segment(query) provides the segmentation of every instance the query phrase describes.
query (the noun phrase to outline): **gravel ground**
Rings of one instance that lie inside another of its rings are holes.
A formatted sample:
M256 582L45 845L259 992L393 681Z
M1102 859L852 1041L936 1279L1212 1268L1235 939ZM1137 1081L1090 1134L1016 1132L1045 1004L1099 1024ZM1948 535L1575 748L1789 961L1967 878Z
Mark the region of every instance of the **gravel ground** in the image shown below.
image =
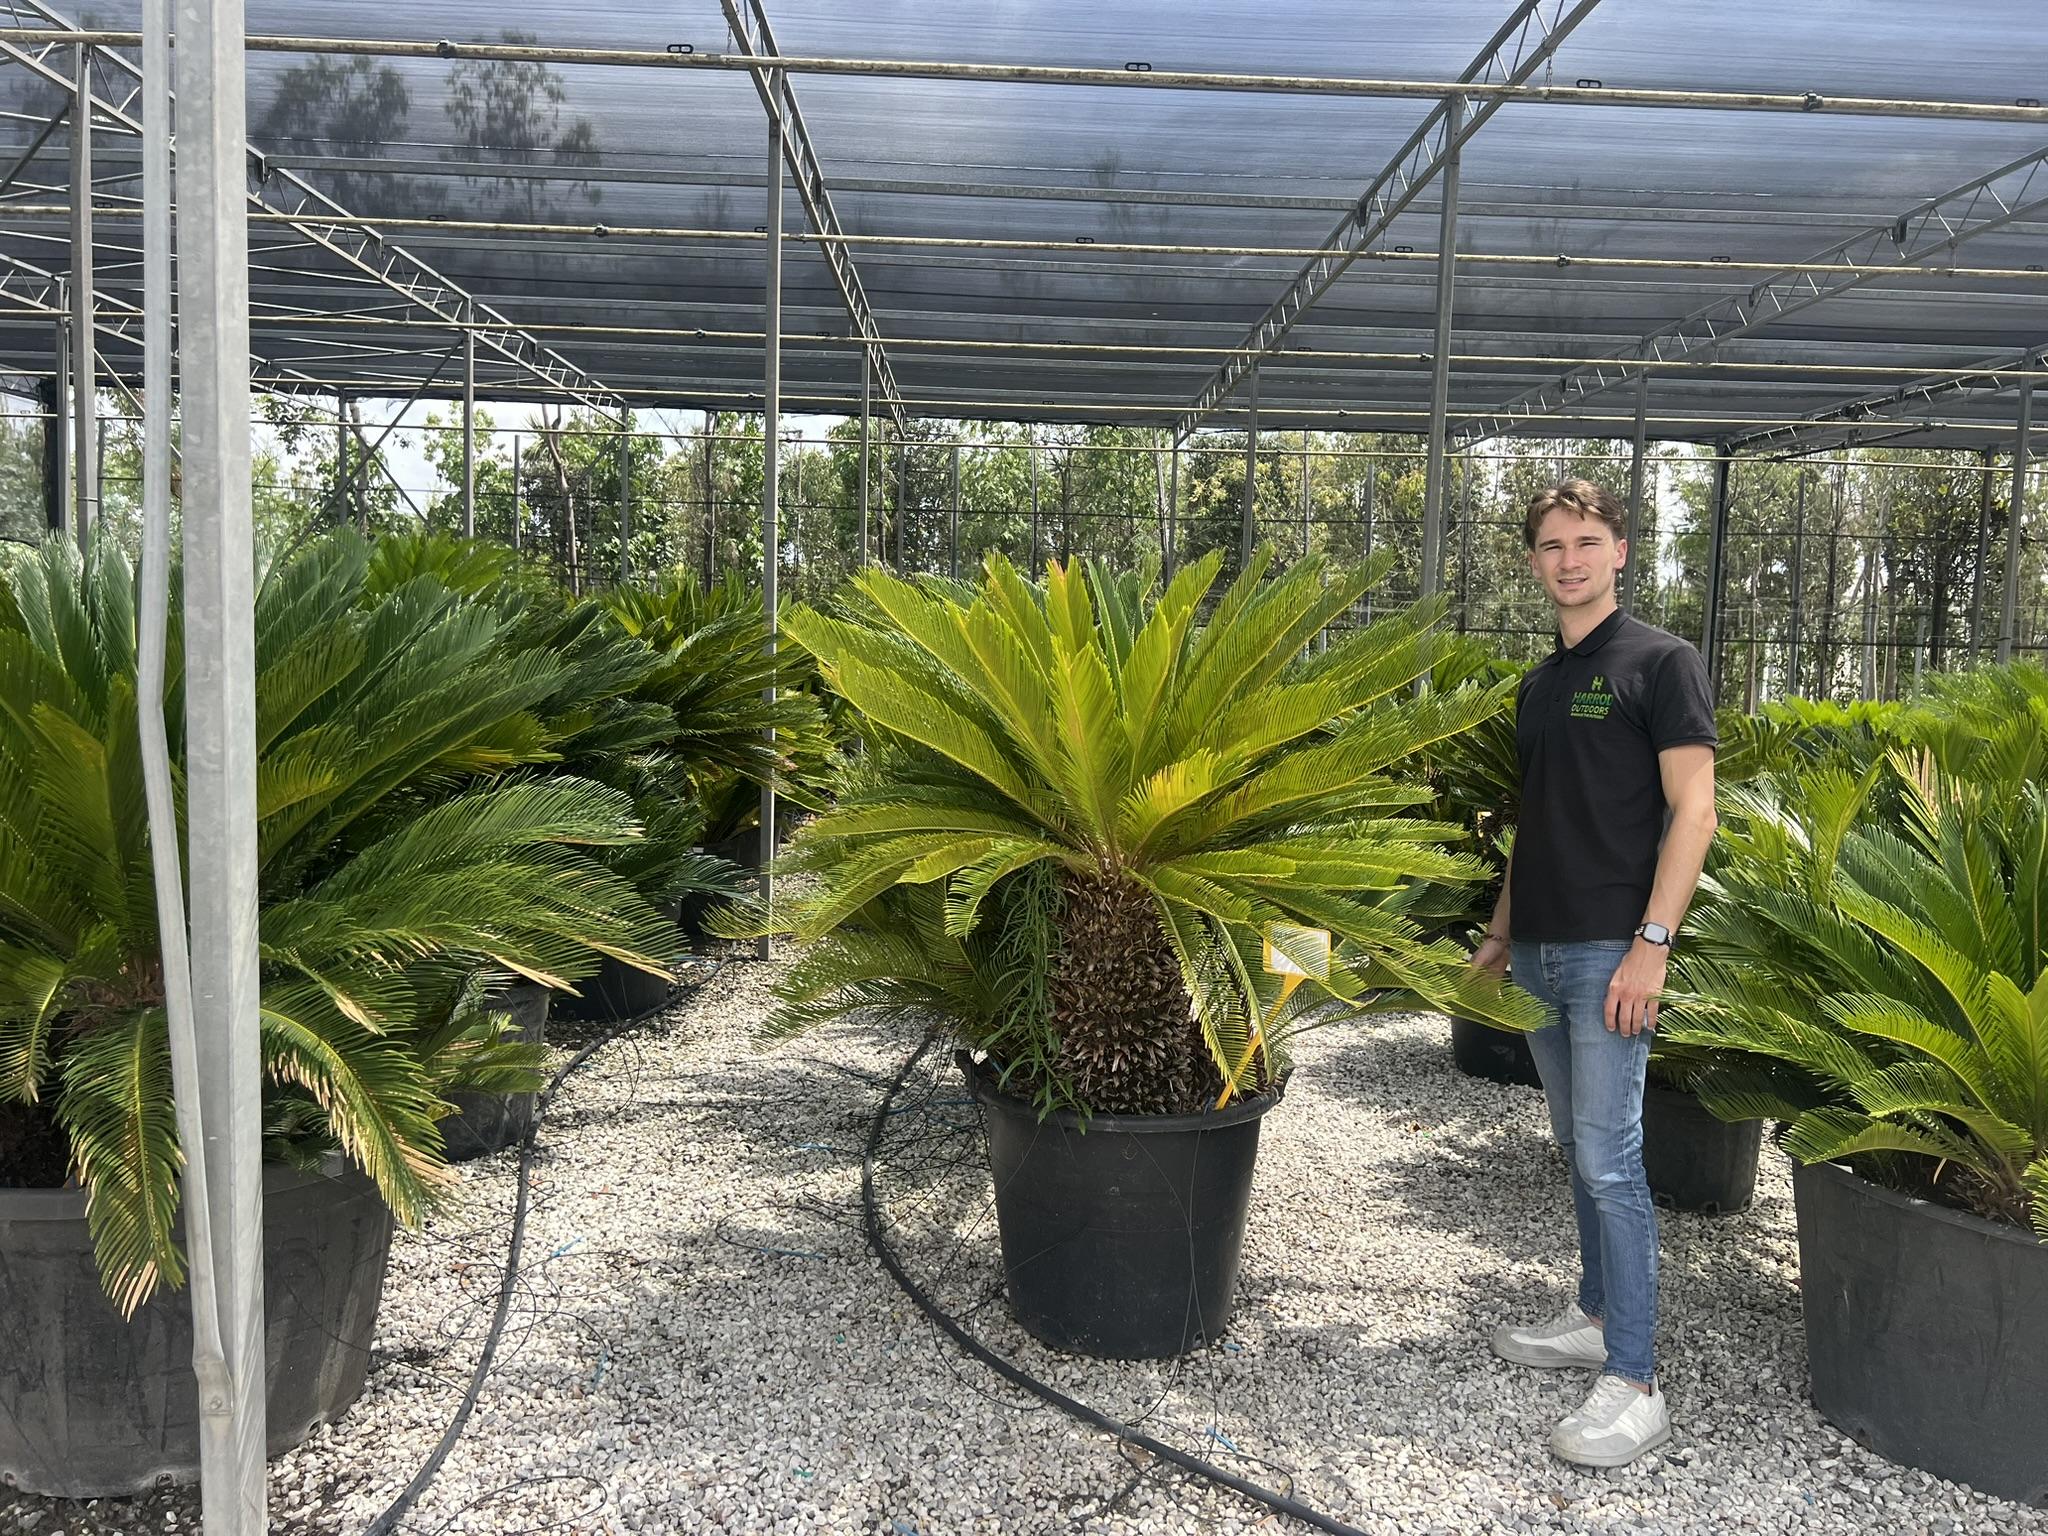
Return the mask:
M1467 1079L1450 1066L1442 1020L1416 1016L1308 1037L1287 1103L1267 1119L1237 1312L1226 1343L1170 1365L1109 1364L1056 1357L1025 1338L1005 1313L977 1125L942 1054L934 1051L892 1120L877 1185L906 1263L989 1344L1062 1390L1369 1532L2048 1532L2048 1511L2022 1509L1881 1461L1829 1428L1806 1403L1789 1175L1770 1151L1757 1206L1740 1218L1664 1217L1664 1382L1676 1422L1673 1444L1618 1473L1580 1473L1549 1457L1546 1433L1590 1383L1582 1374L1516 1371L1489 1356L1484 1339L1502 1317L1547 1314L1571 1293L1569 1198L1535 1093ZM869 1115L913 1041L839 1029L763 1050L751 1033L768 1006L769 967L739 959L657 1022L607 1046L571 1080L543 1128L517 1303L493 1373L465 1435L404 1532L873 1532L901 1536L986 1532L1237 1532L1287 1523L1044 1408L944 1342L869 1256L859 1231L860 1152ZM509 1154L468 1166L460 1209L396 1244L369 1388L349 1417L271 1467L272 1527L283 1532L360 1532L406 1482L442 1432L465 1384L497 1295L517 1164ZM193 1530L197 1500L183 1490L89 1505L0 1500L0 1533Z

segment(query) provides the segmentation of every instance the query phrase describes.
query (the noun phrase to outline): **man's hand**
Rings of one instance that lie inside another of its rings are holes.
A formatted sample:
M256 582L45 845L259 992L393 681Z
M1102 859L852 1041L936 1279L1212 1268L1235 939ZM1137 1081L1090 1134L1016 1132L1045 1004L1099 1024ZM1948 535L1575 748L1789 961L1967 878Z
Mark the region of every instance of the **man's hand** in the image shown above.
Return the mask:
M1604 1006L1604 1019L1608 1029L1630 1037L1643 1030L1655 1031L1658 1006L1656 999L1664 988L1668 963L1668 948L1638 938L1631 946L1609 984Z
M1490 934L1484 937L1472 956L1470 963L1473 967L1503 978L1507 975L1510 957L1509 941Z

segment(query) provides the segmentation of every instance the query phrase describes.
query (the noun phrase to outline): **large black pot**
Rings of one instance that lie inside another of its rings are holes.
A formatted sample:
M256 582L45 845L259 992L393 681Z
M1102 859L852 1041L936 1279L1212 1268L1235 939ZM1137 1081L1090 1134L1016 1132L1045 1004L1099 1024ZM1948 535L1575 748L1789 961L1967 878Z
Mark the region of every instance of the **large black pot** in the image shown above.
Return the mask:
M7 1357L0 1373L0 1482L38 1494L77 1498L131 1495L164 1481L190 1482L198 1476L198 1417L189 1292L161 1290L125 1322L101 1290L80 1190L0 1190L0 1334ZM299 1444L316 1425L341 1418L359 1395L365 1382L391 1238L391 1217L371 1182L330 1159L330 1173L308 1173L273 1164L264 1170L264 1281L268 1451L272 1456Z
M1454 1016L1450 1022L1453 1060L1460 1070L1471 1076L1507 1085L1541 1087L1541 1082L1525 1035Z
M1677 1209L1715 1214L1735 1214L1747 1209L1754 1197L1763 1127L1761 1120L1725 1122L1712 1115L1692 1094L1650 1083L1645 1086L1642 1116L1644 1170L1653 1196Z
M1271 1095L1215 1113L1174 1116L1094 1115L1087 1120L1063 1111L1041 1120L1031 1105L999 1091L988 1068L979 1068L963 1053L959 1060L975 1099L983 1106L1008 1292L1015 1316L1028 1333L1057 1348L1108 1358L1167 1358L1221 1337L1233 1304L1261 1119L1278 1099Z
M2048 1434L2042 1417L2048 1401L2048 1244L2027 1231L1880 1188L1836 1164L1796 1168L1794 1182L1811 1389L1818 1410L1850 1436L1885 1457L2011 1500L2048 1505Z
M439 1122L449 1161L468 1161L522 1142L533 1125L536 1095L532 1092L498 1093L459 1090L448 1095L457 1112ZM552 994L548 988L533 982L518 982L485 998L482 1006L489 1012L509 1013L512 1031L527 1044L542 1044Z

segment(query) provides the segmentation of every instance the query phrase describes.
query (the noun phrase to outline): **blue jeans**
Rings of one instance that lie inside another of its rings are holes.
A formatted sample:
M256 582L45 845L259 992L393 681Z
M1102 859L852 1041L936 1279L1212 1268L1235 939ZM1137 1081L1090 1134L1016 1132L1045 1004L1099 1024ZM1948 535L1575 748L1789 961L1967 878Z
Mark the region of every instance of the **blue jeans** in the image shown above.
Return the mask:
M1604 1320L1608 1371L1645 1386L1653 1381L1659 1246L1655 1209L1643 1172L1641 1111L1651 1035L1647 1030L1628 1037L1605 1027L1604 1006L1608 985L1632 940L1516 943L1511 946L1512 979L1549 1008L1558 1021L1527 1036L1544 1087L1555 1140L1569 1164L1581 1259L1579 1306L1588 1316Z

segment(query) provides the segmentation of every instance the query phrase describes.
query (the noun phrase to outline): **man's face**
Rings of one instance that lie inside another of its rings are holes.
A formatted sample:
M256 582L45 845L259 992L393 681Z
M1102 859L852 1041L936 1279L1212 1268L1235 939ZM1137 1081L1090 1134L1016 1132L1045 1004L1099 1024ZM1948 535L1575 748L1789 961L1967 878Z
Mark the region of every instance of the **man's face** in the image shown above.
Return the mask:
M1617 573L1626 565L1627 541L1617 540L1601 518L1554 507L1540 522L1530 554L1531 567L1558 609L1576 608L1605 601L1614 593Z

